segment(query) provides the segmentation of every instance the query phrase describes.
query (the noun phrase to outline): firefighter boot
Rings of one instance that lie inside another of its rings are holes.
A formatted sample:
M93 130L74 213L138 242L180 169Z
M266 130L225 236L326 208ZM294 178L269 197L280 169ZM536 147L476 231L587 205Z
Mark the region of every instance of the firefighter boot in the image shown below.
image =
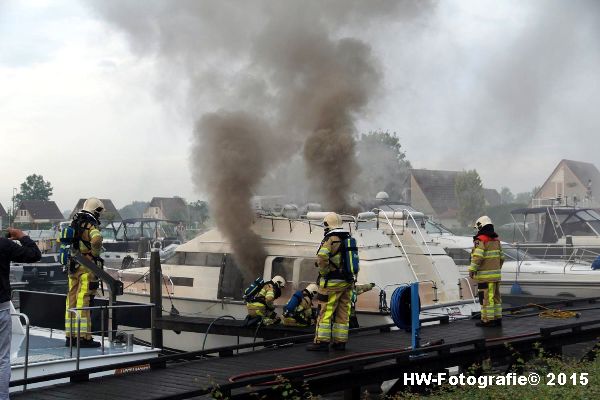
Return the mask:
M313 343L307 346L306 349L308 351L329 351L329 343L327 342L316 342L318 343Z

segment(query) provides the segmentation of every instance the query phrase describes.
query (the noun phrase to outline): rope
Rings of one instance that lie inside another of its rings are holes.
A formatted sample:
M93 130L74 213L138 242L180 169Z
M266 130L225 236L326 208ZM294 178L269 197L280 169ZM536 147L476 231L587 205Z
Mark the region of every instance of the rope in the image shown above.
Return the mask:
M543 311L538 314L540 318L551 319L559 319L578 318L580 317L580 313L573 311L563 310L557 309L553 309L540 305L531 303L526 306L535 307Z
M145 273L137 279L126 286L122 289L124 290L137 283L143 279L147 276L148 276L149 272L147 272Z

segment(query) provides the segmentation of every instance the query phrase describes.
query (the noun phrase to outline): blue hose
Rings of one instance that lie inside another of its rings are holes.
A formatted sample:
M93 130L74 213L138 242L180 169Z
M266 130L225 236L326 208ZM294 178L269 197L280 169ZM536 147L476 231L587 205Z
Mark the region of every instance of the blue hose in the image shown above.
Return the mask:
M402 286L395 289L391 297L390 308L390 312L392 319L397 327L401 329L407 330L411 330L411 319L410 308L402 307L403 303L402 300L403 294L406 301L410 302L410 294L411 288L408 286Z

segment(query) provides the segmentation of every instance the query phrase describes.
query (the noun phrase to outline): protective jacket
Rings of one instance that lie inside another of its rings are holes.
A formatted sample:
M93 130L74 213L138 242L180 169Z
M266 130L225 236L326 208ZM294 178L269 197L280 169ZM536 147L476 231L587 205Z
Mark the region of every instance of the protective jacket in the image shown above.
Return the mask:
M479 283L490 282L497 282L501 280L501 268L504 262L504 257L501 244L497 237L494 237L483 234L478 234L474 239L474 246L471 253L471 262L468 270L475 273L474 279Z
M274 300L279 297L281 292L279 288L276 288L272 282L266 282L263 286L257 295L256 294L251 302L247 303L247 307L248 311L272 311L275 309L274 304Z
M312 299L306 291L302 290L302 300L291 313L285 315L284 322L285 325L300 325L307 326L311 325L313 317L312 314Z
M342 243L342 237L347 236L348 233L340 229L334 229L326 234L317 252L317 264L320 276L319 283L319 287L337 291L344 291L352 285L343 274L341 269L342 255L340 251L340 247Z
M9 278L11 261L18 262L38 262L41 258L41 253L36 244L31 240L29 236L25 236L18 241L22 244L20 246L13 241L6 238L0 238L0 303L8 302L11 298L10 291L11 291Z

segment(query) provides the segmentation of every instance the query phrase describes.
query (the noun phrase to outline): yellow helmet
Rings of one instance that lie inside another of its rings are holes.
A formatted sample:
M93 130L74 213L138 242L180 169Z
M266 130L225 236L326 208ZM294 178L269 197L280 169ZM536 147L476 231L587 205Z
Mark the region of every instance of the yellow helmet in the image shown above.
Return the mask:
M312 296L313 296L317 295L319 288L315 283L311 283L304 289Z
M84 202L82 210L86 211L93 214L97 219L99 217L101 212L104 211L104 206L102 202L98 199L93 197L88 199Z
M279 287L283 289L285 287L286 281L283 277L278 275L278 276L273 277L272 280L273 283L278 285Z
M342 228L342 219L340 215L336 213L332 212L330 212L324 217L323 224L326 230L337 229Z
M492 220L487 216L481 216L475 223L474 228L478 230L481 230L484 226L488 225L492 225Z

